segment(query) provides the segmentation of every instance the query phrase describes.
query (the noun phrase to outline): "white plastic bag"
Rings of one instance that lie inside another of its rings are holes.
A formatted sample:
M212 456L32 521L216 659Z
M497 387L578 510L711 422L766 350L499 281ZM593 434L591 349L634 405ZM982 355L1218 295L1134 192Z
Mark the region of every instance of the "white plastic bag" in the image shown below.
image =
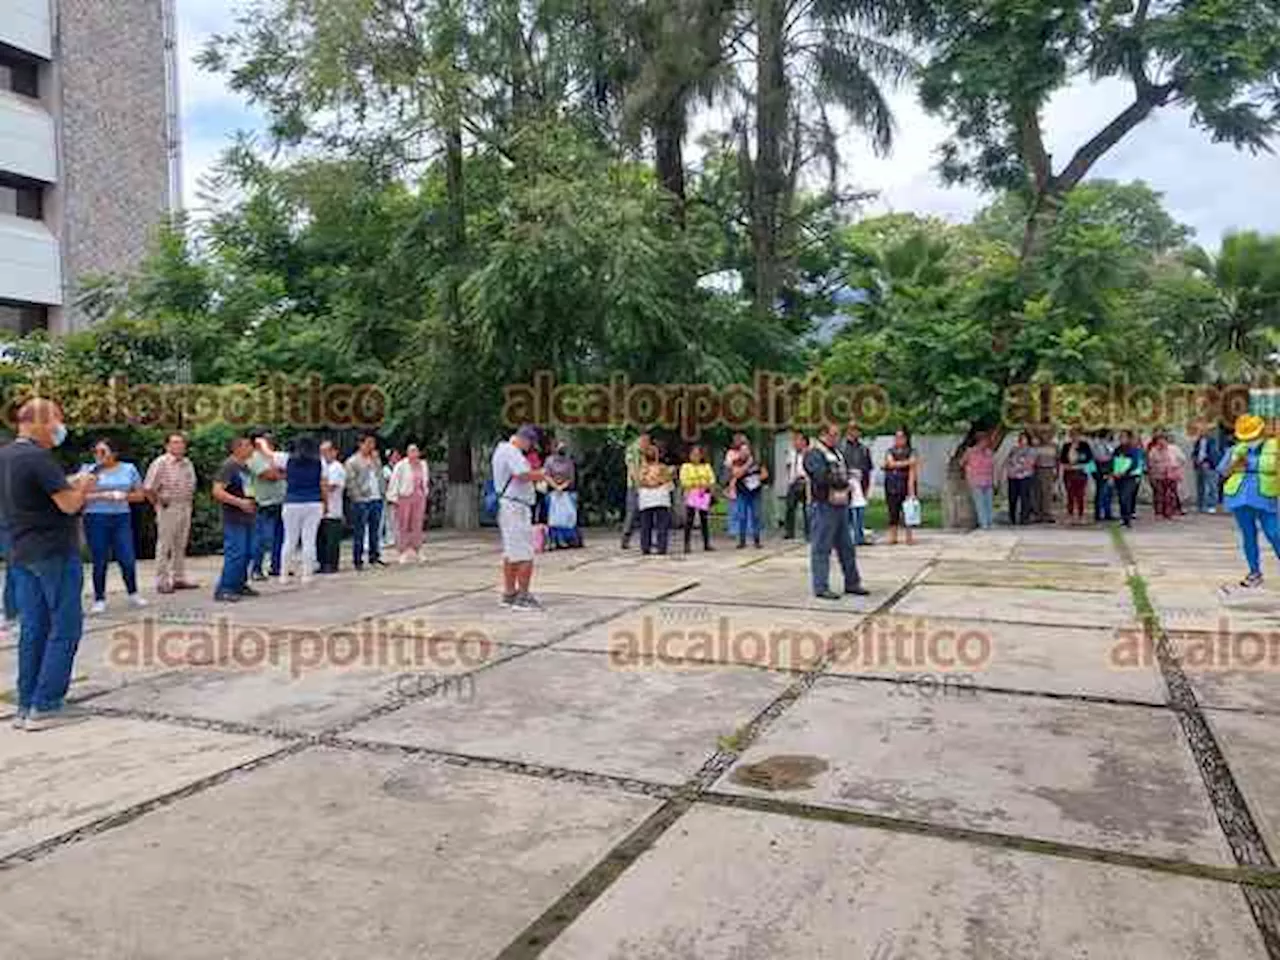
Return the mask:
M904 500L902 508L903 520L906 526L911 527L916 527L920 526L922 518L922 512L920 502L916 497L909 497Z

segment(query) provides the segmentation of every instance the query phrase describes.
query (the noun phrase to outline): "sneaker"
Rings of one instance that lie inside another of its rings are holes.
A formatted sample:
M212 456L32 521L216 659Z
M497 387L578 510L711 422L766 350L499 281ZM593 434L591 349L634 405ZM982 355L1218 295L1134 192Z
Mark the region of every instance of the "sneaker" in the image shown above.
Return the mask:
M19 710L11 719L10 722L12 727L20 730L25 728L27 717L26 711Z
M517 595L513 605L517 608L532 611L541 611L545 609L539 601L529 593L525 592Z
M67 705L56 711L40 711L33 708L27 716L23 725L23 729L28 732L36 732L81 722L88 719L90 715L72 705Z
M370 565L373 566L385 567L387 565L382 559L378 558L370 561Z
M1252 589L1261 588L1263 584L1263 577L1260 573L1256 574L1250 573L1239 583L1239 587L1246 589Z
M223 602L232 603L239 602L241 598L241 594L230 592L220 591L214 594L215 602Z
M105 613L107 610L107 605L105 600L95 600L91 606L90 611L91 615L99 615Z
M815 598L826 600L832 600L832 601L841 599L841 595L834 592L828 589L822 592L815 594Z
M857 585L851 588L845 588L845 595L864 596L869 595L869 591L864 587L860 585Z
M1217 507L1210 507L1207 509L1207 513L1212 515L1217 513Z
M246 585L239 590L239 596L253 598L262 595L256 590Z
M505 607L512 607L516 605L516 602L519 595L516 593L505 594L505 593L500 596L500 604Z
M127 602L130 607L137 608L142 608L148 606L148 602L140 595L135 593L128 595Z

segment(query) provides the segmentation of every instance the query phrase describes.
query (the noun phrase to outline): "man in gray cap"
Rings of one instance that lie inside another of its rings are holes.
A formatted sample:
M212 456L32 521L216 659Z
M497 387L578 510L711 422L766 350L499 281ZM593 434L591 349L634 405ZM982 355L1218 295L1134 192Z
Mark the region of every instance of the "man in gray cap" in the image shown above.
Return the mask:
M533 470L525 455L538 441L537 428L524 424L509 440L499 444L493 454L491 463L494 488L499 496L498 522L502 540L504 590L501 603L512 609L522 611L540 610L541 606L529 592L534 560L534 536L532 513L536 498L534 484L543 479L543 470Z

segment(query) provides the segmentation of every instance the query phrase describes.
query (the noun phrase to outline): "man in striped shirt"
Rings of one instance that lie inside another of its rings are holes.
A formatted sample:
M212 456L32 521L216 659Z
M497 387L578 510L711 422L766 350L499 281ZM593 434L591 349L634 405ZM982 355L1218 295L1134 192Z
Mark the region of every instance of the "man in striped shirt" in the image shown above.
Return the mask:
M167 439L166 452L151 463L144 482L144 488L156 511L157 535L156 555L158 593L171 593L176 589L194 589L199 585L185 580L185 558L190 530L196 477L193 465L186 455L186 442L183 433L173 433Z

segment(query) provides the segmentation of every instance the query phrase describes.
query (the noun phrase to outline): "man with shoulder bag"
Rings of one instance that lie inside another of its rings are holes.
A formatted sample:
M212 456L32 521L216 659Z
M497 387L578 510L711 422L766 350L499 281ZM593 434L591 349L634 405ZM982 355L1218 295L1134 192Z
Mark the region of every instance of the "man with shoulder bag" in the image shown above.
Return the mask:
M825 426L805 457L804 468L808 478L812 502L810 567L813 593L818 599L835 600L841 597L829 587L830 554L833 549L837 552L843 574L845 594L865 596L868 592L861 584L849 527L851 492L849 469L840 446L840 428L834 423Z

